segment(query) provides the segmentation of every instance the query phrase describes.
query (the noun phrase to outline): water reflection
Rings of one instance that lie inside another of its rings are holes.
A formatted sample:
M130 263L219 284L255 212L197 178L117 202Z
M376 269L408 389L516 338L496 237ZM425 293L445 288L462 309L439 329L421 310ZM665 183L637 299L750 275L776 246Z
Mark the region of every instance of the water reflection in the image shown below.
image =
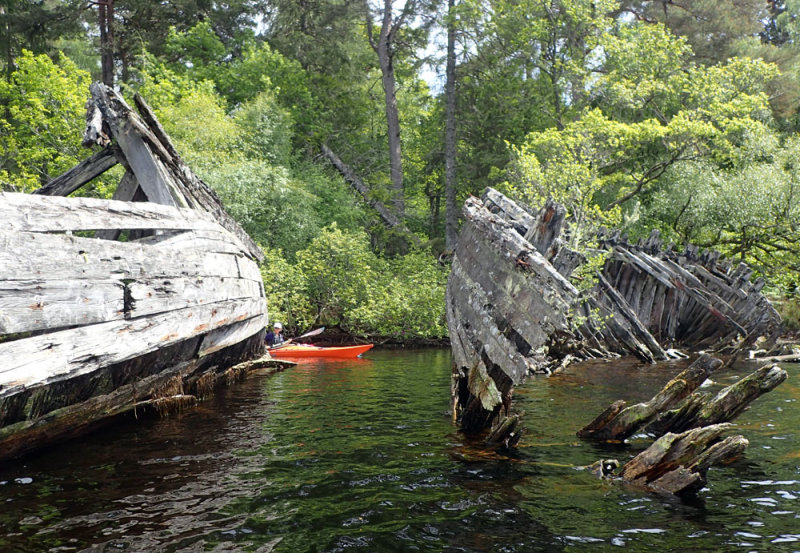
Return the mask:
M602 446L578 441L574 432L615 399L645 400L686 364L644 366L628 361L581 365L549 378L534 378L514 395L517 408L525 411L526 434L514 454L496 451L458 433L447 417L450 361L447 350L395 352L371 351L368 358L342 361L308 360L289 370L269 377L257 374L190 410L163 420L131 421L49 450L24 462L0 466L0 551L288 551L506 551L612 551L622 547L634 551L800 551L800 449L796 438L798 389L791 379L756 403L739 420L739 429L752 443L744 459L730 466L711 469L708 486L693 502L652 494L600 479L575 468L609 456L625 461L651 442L643 436L626 446ZM715 375L709 392L731 383L755 367L742 367Z

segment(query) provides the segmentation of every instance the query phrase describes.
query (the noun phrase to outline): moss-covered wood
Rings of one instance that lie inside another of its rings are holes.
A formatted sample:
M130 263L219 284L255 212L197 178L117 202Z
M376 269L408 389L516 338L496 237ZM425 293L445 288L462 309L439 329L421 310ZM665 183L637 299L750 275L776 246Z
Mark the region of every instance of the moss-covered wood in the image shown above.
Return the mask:
M704 353L691 365L672 379L652 398L646 402L640 403L621 409L624 403L618 400L596 419L577 433L579 438L600 441L611 441L618 442L624 440L643 428L665 411L687 397L707 379L713 371L722 365L721 361Z

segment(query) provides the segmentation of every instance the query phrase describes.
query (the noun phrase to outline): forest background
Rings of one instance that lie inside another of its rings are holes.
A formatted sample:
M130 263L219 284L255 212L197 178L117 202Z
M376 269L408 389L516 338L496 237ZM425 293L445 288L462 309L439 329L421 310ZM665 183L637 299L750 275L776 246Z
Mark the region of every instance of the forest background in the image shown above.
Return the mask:
M443 308L448 254L456 243L462 201L490 185L533 207L552 197L568 207L571 244L586 248L598 226L620 227L635 239L657 228L666 241L691 242L749 264L764 277L791 324L797 317L800 249L800 0L695 0L691 1L563 0L212 0L6 0L0 7L0 184L3 190L31 192L89 155L80 145L89 82L101 79L129 96L138 91L151 104L188 164L220 195L228 210L265 249L264 275L271 319L285 322L291 335L322 324L353 336L409 343L440 340L448 336ZM110 173L82 194L108 198L121 174Z

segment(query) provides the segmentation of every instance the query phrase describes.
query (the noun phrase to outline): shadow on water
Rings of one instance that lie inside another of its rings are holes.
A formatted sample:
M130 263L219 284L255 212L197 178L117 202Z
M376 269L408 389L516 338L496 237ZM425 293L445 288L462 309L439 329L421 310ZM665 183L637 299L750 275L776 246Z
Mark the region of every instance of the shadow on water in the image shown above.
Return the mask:
M690 501L650 494L597 478L577 467L611 456L623 461L650 444L646 437L636 437L631 444L611 448L578 441L574 432L617 398L633 402L648 398L683 365L644 366L628 361L581 364L551 378L535 377L515 393L516 408L525 411L526 433L515 452L497 451L459 433L448 418L450 359L448 350L370 351L363 360L302 362L288 371L267 377L257 373L194 408L165 419L129 420L0 469L0 551L27 552L58 551L192 551L323 552L345 551L500 552L576 551L800 551L800 449L796 435L798 390L791 380L760 400L739 420L739 429L752 443L743 460L709 472L709 487ZM747 372L748 366L716 375L710 390L727 385Z

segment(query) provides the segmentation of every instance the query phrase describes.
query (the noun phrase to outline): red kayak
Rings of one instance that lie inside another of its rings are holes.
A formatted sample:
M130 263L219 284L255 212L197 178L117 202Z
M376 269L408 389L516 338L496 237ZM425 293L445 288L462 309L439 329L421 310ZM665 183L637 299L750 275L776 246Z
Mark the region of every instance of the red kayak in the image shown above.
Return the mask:
M280 346L276 348L266 350L274 357L301 358L313 357L318 358L355 358L372 348L374 344L334 347L321 347L308 344L292 344L285 346Z

